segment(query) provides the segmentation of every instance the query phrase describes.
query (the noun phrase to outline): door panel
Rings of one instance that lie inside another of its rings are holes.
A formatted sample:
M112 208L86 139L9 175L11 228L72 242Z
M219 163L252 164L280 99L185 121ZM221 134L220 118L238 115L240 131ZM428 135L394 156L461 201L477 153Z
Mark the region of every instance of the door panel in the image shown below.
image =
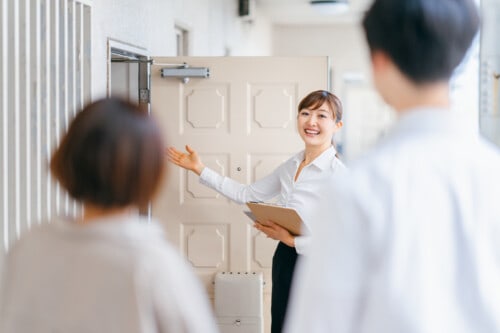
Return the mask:
M250 183L268 174L291 155L304 148L296 129L296 107L301 98L311 91L328 87L329 70L327 57L304 57L300 58L280 57L175 57L171 58L155 58L151 71L152 79L151 101L153 113L160 122L169 144L183 150L186 143L196 149L207 166L242 183ZM245 207L231 202L226 198L199 184L197 176L170 164L168 180L152 207L152 215L164 224L169 238L190 262L204 283L210 296L213 297L213 282L216 271L263 271L265 278L265 328L269 328L271 278L271 264L276 242L257 232L243 212ZM191 67L210 67L210 78L191 78L187 84L176 78L162 78L159 74L163 64L180 64L186 62Z

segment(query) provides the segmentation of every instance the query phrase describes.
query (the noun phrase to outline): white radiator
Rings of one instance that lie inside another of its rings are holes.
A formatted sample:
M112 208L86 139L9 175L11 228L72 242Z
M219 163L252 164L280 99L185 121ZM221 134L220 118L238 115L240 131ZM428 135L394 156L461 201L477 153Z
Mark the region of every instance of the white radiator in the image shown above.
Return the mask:
M263 333L263 277L262 273L250 272L218 272L215 278L215 312L219 328L221 333Z

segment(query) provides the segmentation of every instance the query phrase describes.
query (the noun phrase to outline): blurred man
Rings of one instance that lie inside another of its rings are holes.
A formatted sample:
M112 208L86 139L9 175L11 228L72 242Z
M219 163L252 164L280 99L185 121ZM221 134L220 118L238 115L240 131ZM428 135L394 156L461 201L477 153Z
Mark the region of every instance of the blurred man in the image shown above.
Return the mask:
M449 82L454 70L462 60L477 32L479 24L477 7L472 0L375 0L362 21L370 51L375 87L386 102L397 111L398 121L387 137L363 157L350 166L349 175L324 185L314 221L317 225L310 256L300 262L292 296L292 304L287 320L286 332L381 332L385 333L396 332L500 332L500 151L479 137L476 126L465 121L450 109Z

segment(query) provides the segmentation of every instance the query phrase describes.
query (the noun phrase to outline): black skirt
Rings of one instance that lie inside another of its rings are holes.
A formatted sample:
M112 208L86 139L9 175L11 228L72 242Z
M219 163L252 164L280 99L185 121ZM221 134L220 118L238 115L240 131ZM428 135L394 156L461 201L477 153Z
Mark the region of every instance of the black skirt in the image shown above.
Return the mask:
M297 258L297 253L294 247L290 247L281 242L280 241L273 256L272 269L272 288L271 311L271 333L281 333L283 328L289 297L293 276L295 266Z

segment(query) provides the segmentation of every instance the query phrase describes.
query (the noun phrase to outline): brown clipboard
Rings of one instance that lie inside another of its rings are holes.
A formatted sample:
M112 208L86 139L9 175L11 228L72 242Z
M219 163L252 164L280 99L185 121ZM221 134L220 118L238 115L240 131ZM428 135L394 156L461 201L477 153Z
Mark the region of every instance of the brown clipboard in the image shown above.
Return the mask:
M301 235L302 221L300 217L296 211L292 208L283 207L270 204L255 202L246 202L247 205L255 217L256 221L260 223L265 225L267 221L271 221L275 223L288 230L291 234L296 235Z

